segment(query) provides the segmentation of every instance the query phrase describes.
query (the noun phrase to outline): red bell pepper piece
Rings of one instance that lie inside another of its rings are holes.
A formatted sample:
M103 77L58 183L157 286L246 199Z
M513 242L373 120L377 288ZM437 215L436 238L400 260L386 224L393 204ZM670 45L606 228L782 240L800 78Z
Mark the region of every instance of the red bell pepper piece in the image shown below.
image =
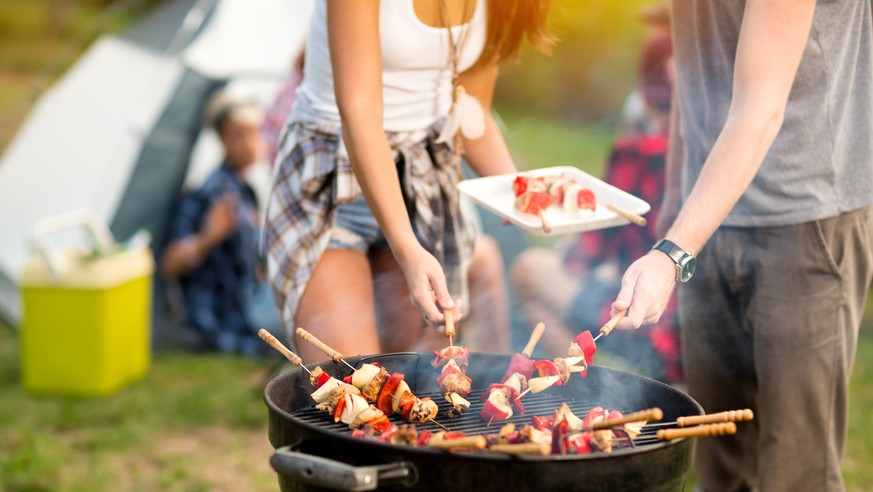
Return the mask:
M399 385L404 379L405 375L394 371L389 377L384 384L377 398L377 407L384 413L388 415L393 414L393 405L394 395Z
M399 427L392 424L389 429L385 431L379 436L377 440L381 442L390 442L391 438L399 431ZM366 424L370 426L370 423ZM378 418L374 420L379 420Z
M521 175L517 175L513 183L513 190L516 197L521 196L527 189L530 178Z
M469 349L465 347L456 346L450 347L443 353L440 351L434 351L435 357L431 364L435 369L447 363L449 359L454 359L461 370L466 370L468 357L469 357Z
M554 418L536 416L532 416L531 418L533 426L537 429L546 431L551 430L554 424Z
M415 404L415 399L411 399L400 406L402 420L408 421L412 410Z
M590 441L594 434L593 431L585 431L572 434L565 439L564 446L567 451L577 454L590 454L592 450L591 451Z
M589 210L593 211L596 210L596 203L594 194L592 190L586 188L580 191L577 197L577 205L580 210Z
M480 413L481 420L488 422L491 421L502 421L508 419L511 415L507 409L502 409L489 400L487 400L484 404Z
M602 406L598 406L591 409L586 415L583 420L583 428L589 428L593 425L594 421L600 417L607 417L607 412Z
M334 422L340 422L342 413L346 405L346 397L344 396L338 400L334 412Z
M379 417L370 421L365 425L371 426L375 430L379 432L383 432L388 430L392 425L387 416L383 415Z
M427 430L423 430L418 433L417 442L417 446L426 446L433 434Z
M343 378L343 382L347 383L348 384L352 384L352 375L349 375Z
M317 382L317 387L320 387L319 388L324 384L331 378L328 374L324 373L322 373L318 375Z
M552 454L566 454L565 442L563 438L563 435L570 431L569 424L565 419L555 424L552 430Z
M445 368L437 378L437 384L441 385L443 380L448 376L452 374L459 374L469 382L473 380L467 376L461 371L457 368L453 366L449 366Z
M526 379L530 379L533 373L535 366L535 362L519 353L517 353L512 355L507 372L504 375L501 381L504 382L514 373L521 373Z
M593 358L597 351L596 344L590 331L586 330L576 336L573 341L579 346L588 364L593 364Z
M544 210L554 203L554 198L546 192L534 191L528 191L517 198L515 205L518 210L523 213L535 215Z
M539 360L535 362L535 366L537 370L540 377L555 376L560 376L560 373L557 368L552 361L546 360ZM558 379L559 380L553 384L556 386L560 386L564 384L562 380Z

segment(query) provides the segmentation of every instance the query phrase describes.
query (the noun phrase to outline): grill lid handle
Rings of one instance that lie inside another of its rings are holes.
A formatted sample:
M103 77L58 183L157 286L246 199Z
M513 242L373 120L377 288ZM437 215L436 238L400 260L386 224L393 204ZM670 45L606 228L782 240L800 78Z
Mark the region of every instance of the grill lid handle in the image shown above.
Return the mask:
M409 487L418 482L418 471L412 463L403 461L383 465L356 467L338 461L293 450L291 446L285 446L277 449L270 459L270 464L277 473L301 482L316 486L345 491L367 491L394 485Z

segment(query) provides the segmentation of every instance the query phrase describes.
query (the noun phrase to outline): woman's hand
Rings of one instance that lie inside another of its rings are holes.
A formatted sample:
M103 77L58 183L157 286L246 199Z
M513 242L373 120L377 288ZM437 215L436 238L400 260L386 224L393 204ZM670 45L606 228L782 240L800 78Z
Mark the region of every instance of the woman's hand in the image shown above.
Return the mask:
M666 308L675 286L676 272L676 265L668 256L659 251L652 251L631 264L623 276L621 289L611 311L612 315L623 309L628 309L628 313L617 326L621 328L638 328L643 324L657 323Z
M418 244L411 251L400 253L394 253L406 279L411 301L415 307L424 317L429 324L436 325L443 324L445 317L443 312L447 310L453 310L453 320L458 321L462 316L460 303L454 301L448 291L444 272L437 259Z

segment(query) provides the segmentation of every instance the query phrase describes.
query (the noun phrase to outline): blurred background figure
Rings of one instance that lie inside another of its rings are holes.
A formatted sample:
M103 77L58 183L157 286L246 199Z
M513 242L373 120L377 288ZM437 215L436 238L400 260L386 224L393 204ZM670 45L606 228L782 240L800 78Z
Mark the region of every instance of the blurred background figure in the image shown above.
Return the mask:
M664 185L673 74L672 46L669 31L669 11L665 5L643 10L642 18L650 28L640 58L639 83L634 92L641 97L643 104L639 111L633 109L633 94L625 105L623 132L614 141L604 179L611 184L650 203L653 208L647 216L648 224L643 228L632 225L584 233L563 243L557 249L533 248L523 253L514 261L511 274L514 287L531 326L542 320L547 326L542 346L552 356L565 355L568 341L579 332L586 329L595 331L608 320L611 303L620 289L621 274L633 260L646 252L656 240L655 232ZM636 331L617 331L599 343L601 348L645 375L674 384L682 380L682 373L675 299L671 299L669 307L659 322Z
M258 247L260 224L260 213L256 194L246 180L246 174L262 157L265 148L260 128L264 118L262 110L255 104L219 91L209 102L205 116L218 135L225 153L224 162L210 174L201 187L183 197L173 223L170 241L160 262L160 272L166 280L179 280L185 300L186 320L201 333L209 346L222 352L236 352L254 356L265 352L265 346L256 335L258 328L266 328L277 335L281 330L271 293L264 281L264 273Z

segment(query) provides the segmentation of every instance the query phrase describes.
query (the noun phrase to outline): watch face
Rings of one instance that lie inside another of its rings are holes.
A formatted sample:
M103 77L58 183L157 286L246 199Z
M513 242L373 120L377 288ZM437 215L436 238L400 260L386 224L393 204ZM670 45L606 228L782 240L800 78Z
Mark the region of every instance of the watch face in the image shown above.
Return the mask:
M679 278L680 282L684 283L690 280L694 273L695 272L697 260L694 256L688 255L680 262L679 267Z

